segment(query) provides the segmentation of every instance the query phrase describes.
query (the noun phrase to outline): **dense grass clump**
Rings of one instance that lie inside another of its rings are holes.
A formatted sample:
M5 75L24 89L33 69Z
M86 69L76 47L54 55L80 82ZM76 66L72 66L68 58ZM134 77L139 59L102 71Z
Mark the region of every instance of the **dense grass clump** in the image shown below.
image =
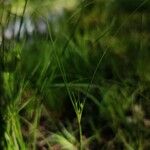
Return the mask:
M99 150L103 149L116 150L146 150L150 149L150 113L149 109L150 103L150 49L150 41L149 18L150 4L148 0L116 0L112 1L106 0L62 1L50 1L13 0L11 1L0 1L0 149L11 150L36 150L40 149L65 150Z

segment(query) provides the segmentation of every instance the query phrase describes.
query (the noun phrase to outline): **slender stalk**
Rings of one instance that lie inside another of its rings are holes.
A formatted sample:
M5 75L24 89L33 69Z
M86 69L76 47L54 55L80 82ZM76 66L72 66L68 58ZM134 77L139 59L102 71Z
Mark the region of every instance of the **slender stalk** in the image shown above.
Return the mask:
M2 10L2 14L0 19L1 23L0 22L1 28L1 35L0 35L2 38L1 44L0 47L0 107L1 105L0 112L0 149L4 148L3 147L3 143L5 128L6 125L4 124L6 123L4 119L4 113L5 107L3 110L3 107L5 103L4 97L5 93L4 88L4 76L3 76L5 68L4 70L4 53L5 45L4 30L3 20L4 16L4 5L2 4L1 6Z
M21 19L18 33L18 41L20 39L21 29L23 22L26 9L28 1L29 0L25 0L25 4L23 10Z
M82 121L78 120L79 133L79 139L80 141L79 150L83 150L83 146L82 135L82 129L81 122Z

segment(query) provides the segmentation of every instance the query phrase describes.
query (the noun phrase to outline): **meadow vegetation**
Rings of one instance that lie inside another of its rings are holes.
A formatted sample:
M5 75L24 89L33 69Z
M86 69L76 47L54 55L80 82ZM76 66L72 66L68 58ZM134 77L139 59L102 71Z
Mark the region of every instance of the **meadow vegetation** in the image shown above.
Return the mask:
M9 150L113 150L150 150L150 41L150 0L65 0L67 1L59 0L15 0L5 1L1 0L0 3L0 149Z

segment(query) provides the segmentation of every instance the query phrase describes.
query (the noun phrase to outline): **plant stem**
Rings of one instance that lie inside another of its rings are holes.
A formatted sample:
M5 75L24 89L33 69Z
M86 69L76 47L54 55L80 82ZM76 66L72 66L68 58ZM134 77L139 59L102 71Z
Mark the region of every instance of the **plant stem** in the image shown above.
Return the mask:
M83 150L83 146L82 135L82 131L81 120L78 119L78 123L79 131L79 142L80 140L79 150Z

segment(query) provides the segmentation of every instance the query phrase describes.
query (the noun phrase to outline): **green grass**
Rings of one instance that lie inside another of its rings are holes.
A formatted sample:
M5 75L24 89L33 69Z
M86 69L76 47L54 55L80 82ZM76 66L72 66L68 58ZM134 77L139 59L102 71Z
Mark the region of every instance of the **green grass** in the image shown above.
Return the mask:
M40 12L39 5L40 2L28 1L27 6L23 5L16 14L22 15L22 22L27 15L30 15L32 19L42 18L47 24L47 34L42 34L34 32L32 36L25 35L23 39L15 38L10 40L4 39L4 29L10 20L14 17L9 14L12 10L14 14L16 9L17 2L14 2L9 5L0 2L0 17L1 21L0 28L1 41L0 54L0 134L1 145L0 149L11 150L34 150L41 149L88 150L106 149L113 150L146 150L150 148L150 130L150 113L149 108L150 104L149 100L150 96L149 92L150 88L150 71L149 67L150 61L149 40L150 36L148 27L149 21L149 2L137 0L130 5L123 0L111 2L109 1L92 1L86 0L79 4L71 10L66 8L64 15L57 22L49 23L45 14L50 4L46 1L42 4ZM18 4L22 6L23 2L21 0ZM56 32L55 28L56 24L58 28ZM125 5L124 9L121 5Z

